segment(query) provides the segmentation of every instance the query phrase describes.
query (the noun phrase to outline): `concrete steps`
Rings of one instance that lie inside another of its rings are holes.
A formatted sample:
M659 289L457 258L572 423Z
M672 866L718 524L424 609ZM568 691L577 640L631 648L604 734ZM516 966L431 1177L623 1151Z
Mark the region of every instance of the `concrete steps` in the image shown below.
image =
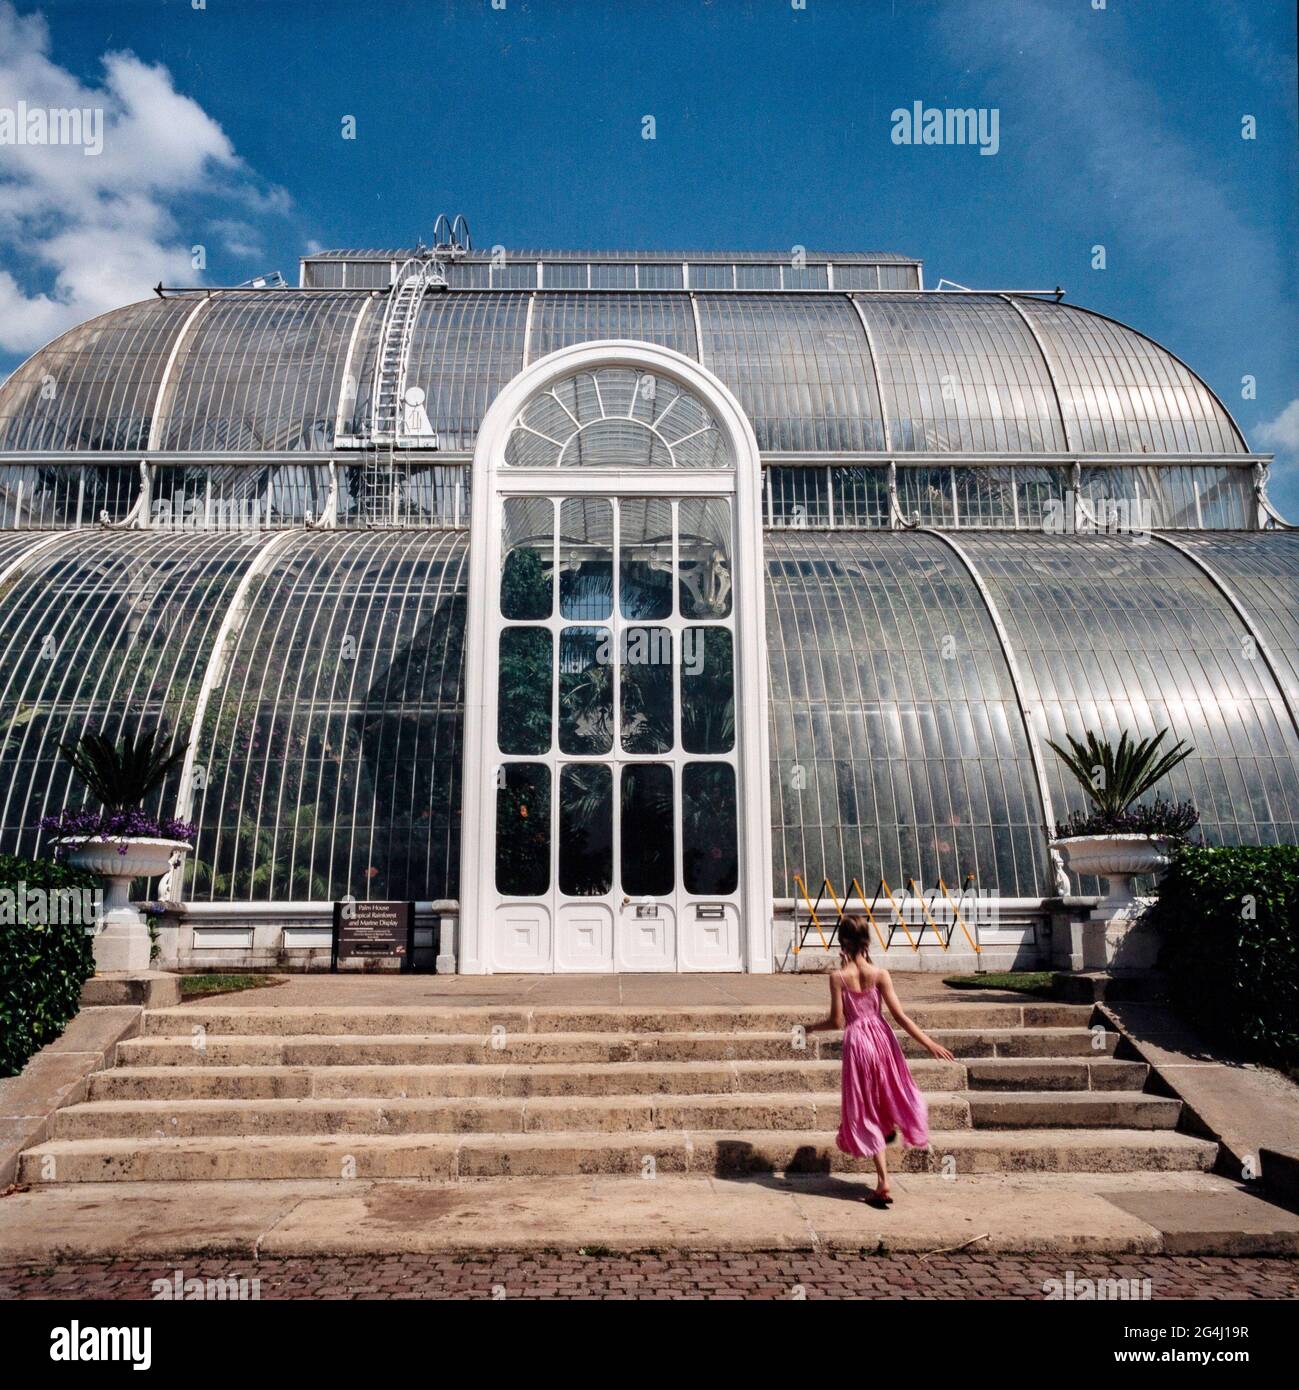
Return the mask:
M150 1010L141 1035L118 1044L115 1067L95 1075L84 1102L57 1111L48 1141L22 1154L19 1179L32 1184L344 1179L465 1179L655 1173L710 1175L871 1171L872 1165L838 1153L840 1038L801 1032L808 1011L767 1005L726 1007L318 1008L202 1005ZM1090 1005L958 1001L916 1005L912 1016L956 1054L956 1062L935 1061L901 1036L930 1107L931 1149L890 1153L890 1165L903 1172L948 1174L1203 1172L1213 1166L1217 1146L1177 1132L1181 1102L1146 1093L1147 1066L1115 1056L1116 1036L1093 1025Z
M683 1032L630 1033L406 1034L303 1034L237 1035L206 1031L189 1036L150 1035L122 1043L118 1060L129 1066L355 1066L359 1065L404 1066L494 1063L610 1063L639 1061L656 1064L693 1061L786 1060L795 1055L812 1059L836 1059L840 1054L839 1038L818 1033L796 1041L789 1031ZM999 1027L984 1029L932 1028L931 1035L959 1058L1040 1057L1093 1058L1112 1054L1117 1035L1081 1028L1060 1027L1024 1028ZM908 1057L927 1056L909 1036L900 1039Z
M505 1038L519 1034L622 1034L778 1032L785 1036L808 1022L809 1009L775 1005L746 1005L727 1008L677 1005L645 1010L621 1005L573 1007L495 1008L454 1007L324 1008L261 1006L234 1007L188 1005L151 1011L145 1018L147 1035L190 1037L196 1032L261 1037L320 1034L334 1035L477 1034ZM1086 1028L1095 1010L1091 1004L960 1002L916 1005L911 1016L924 1029Z
M255 1135L613 1132L747 1130L838 1130L841 1100L837 1091L708 1095L492 1098L302 1099L145 1100L88 1102L64 1108L56 1114L52 1135L57 1139L154 1138ZM956 1093L939 1091L928 1096L931 1129L1063 1127L1173 1129L1181 1112L1177 1101L1130 1092L1078 1093Z
M642 1063L474 1064L388 1066L376 1065L300 1066L120 1066L93 1076L88 1099L96 1101L237 1099L416 1098L424 1097L703 1094L832 1090L839 1085L840 1063L835 1059L799 1061L750 1060L664 1063L650 1067ZM1103 1055L1096 1060L1064 1058L1006 1058L947 1063L925 1057L911 1062L911 1071L922 1091L1137 1091L1145 1085L1150 1070L1144 1063L1118 1060Z
M20 1182L57 1182L246 1180L284 1178L418 1178L448 1181L487 1177L607 1174L738 1174L760 1172L870 1172L870 1160L850 1159L836 1150L832 1133L756 1130L614 1134L568 1133L451 1135L447 1134L277 1136L255 1135L160 1139L114 1138L53 1140L23 1154ZM1026 1131L932 1131L930 1150L895 1152L892 1166L903 1173L1130 1172L1209 1171L1217 1145L1170 1131L1125 1130L1038 1130Z

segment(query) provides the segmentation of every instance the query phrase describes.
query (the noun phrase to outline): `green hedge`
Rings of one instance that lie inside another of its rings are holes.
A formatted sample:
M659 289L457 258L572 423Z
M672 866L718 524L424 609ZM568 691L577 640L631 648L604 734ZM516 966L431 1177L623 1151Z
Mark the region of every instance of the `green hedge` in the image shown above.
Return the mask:
M66 905L55 908L53 898L45 909L28 912L29 900L26 890L94 890L100 883L94 874L60 864L0 855L0 1076L16 1076L30 1056L60 1035L78 1010L81 986L94 972L93 937L85 925L60 921L52 924L23 918L68 915Z
M1179 849L1160 887L1153 918L1163 932L1161 966L1168 971L1172 1005L1191 1023L1215 1041L1227 1045L1254 1060L1282 1067L1299 1065L1299 845L1273 847L1210 848L1189 846Z

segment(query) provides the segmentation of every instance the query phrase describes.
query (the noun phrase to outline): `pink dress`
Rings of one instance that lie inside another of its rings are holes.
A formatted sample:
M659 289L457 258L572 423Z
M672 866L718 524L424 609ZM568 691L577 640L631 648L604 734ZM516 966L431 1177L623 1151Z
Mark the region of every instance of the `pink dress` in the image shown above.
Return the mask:
M845 1020L842 1048L841 1122L836 1141L838 1149L852 1156L867 1157L882 1151L891 1132L897 1129L907 1147L924 1148L929 1144L927 1105L917 1089L894 1033L882 1016L880 995L876 987L862 993L843 987L842 996Z

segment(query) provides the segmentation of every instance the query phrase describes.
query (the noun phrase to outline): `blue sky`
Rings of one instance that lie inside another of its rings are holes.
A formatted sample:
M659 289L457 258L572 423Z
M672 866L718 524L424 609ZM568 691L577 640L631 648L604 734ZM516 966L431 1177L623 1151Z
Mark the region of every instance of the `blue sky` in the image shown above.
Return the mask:
M1291 0L1088 0L805 0L664 0L660 3L457 0L360 4L337 0L136 0L0 0L0 104L78 95L107 109L105 153L0 149L0 371L66 325L165 280L233 282L276 267L291 277L306 246L388 246L428 237L438 212L466 214L479 246L897 250L924 258L929 285L944 276L971 287L1065 287L1068 297L1132 323L1181 355L1221 393L1256 448L1279 454L1272 495L1299 518L1299 324L1295 8ZM1000 150L892 144L890 113L915 102L997 108ZM190 246L205 247L206 271L190 269ZM1255 117L1258 138L1242 140L1243 117ZM642 139L643 116L655 116L656 140ZM346 115L356 117L356 140L340 136ZM1105 247L1106 269L1092 269L1093 246ZM1256 379L1256 399L1242 398L1244 377Z

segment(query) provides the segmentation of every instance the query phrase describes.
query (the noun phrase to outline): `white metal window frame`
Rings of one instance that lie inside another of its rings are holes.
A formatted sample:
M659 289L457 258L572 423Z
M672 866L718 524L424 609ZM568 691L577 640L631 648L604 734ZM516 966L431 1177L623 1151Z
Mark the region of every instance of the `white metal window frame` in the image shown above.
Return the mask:
M719 379L693 359L667 348L626 340L608 340L560 349L527 367L502 390L483 419L474 455L467 621L460 935L457 968L461 974L493 973L490 920L495 899L492 854L494 843L497 720L496 637L500 625L496 596L501 563L503 506L506 495L646 497L667 471L638 468L520 468L504 464L505 445L520 413L533 398L567 376L596 369L623 368L654 374L697 396L711 413L725 439L734 466L722 469L671 469L673 497L732 497L735 543L733 583L738 762L740 774L738 805L742 969L767 974L775 967L770 883L771 837L760 456L754 431L735 397Z

